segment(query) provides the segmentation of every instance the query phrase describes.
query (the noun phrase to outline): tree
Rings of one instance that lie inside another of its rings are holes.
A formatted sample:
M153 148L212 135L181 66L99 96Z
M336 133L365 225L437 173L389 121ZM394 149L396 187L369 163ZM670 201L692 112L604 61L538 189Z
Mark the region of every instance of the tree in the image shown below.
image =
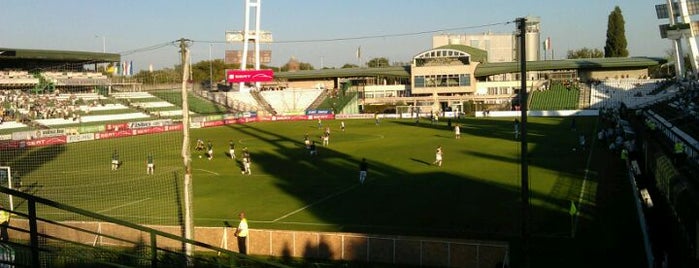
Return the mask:
M358 65L346 63L347 64L344 64L341 68L341 69L350 68L356 68L360 67Z
M284 72L288 71L309 70L314 70L314 67L309 63L300 62L299 60L294 57L292 57L286 64L281 67L280 66L280 71Z
M567 58L569 59L588 58L600 58L604 57L604 52L597 48L591 49L584 47L584 48L576 50L568 50L567 54Z
M370 60L366 63L368 67L386 67L390 66L389 63L388 59L384 57L379 57L381 58L374 58Z
M625 24L623 16L620 8L617 5L614 10L610 14L608 17L608 27L606 37L607 37L606 42L604 49L604 53L605 57L628 57L627 42L625 35Z

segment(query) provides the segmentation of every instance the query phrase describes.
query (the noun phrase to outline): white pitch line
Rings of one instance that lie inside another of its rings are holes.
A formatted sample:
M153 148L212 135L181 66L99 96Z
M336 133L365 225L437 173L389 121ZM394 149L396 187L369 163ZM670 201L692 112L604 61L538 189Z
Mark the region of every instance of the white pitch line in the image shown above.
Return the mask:
M293 211L273 220L272 222L276 222L306 209L310 207L325 201L333 197L337 196L355 188L359 186L358 185L354 185L345 189L332 194L318 200L310 204Z
M145 198L143 199L131 202L121 205L113 207L103 210L98 211L97 213L102 213L119 208L127 206L138 203L151 199L149 198Z
M216 175L217 176L221 175L220 174L215 172L202 169L195 169L193 170L197 170L205 172Z
M595 143L597 139L596 135L599 123L599 118L595 126L593 133L592 142L590 146L590 152L587 159L585 168L585 172L582 185L577 204L578 208L579 208L583 207L581 206L584 194L586 191L586 185L588 180L589 170L591 160L595 146ZM578 216L578 212L577 214L576 212L574 225L576 230L579 217Z

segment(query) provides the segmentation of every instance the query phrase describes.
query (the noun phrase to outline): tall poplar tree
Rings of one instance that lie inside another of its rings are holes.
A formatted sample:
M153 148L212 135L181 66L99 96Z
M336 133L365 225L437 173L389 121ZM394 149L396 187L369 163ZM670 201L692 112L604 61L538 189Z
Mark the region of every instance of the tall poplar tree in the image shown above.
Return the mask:
M625 24L621 9L617 5L608 17L608 27L606 37L607 37L606 42L604 49L604 53L605 57L628 57L627 42L625 35Z

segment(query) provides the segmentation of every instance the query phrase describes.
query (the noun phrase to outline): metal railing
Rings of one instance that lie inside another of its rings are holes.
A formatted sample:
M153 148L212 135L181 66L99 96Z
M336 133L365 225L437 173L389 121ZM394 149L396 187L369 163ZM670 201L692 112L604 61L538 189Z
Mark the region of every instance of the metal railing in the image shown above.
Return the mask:
M287 267L280 264L245 255L144 226L113 218L4 187L0 187L0 192L12 196L16 204L21 202L23 209L26 204L26 211L12 210L12 219L9 228L10 240L0 241L0 266L7 264L17 267L69 267L73 266L94 267L193 267ZM103 230L91 230L77 222L62 222L43 217L36 211L49 211L74 215L79 218L108 223L118 227L111 232ZM193 256L187 256L184 249L187 244L195 246L197 250ZM98 238L110 241L110 243L94 243ZM94 238L93 242L86 238Z

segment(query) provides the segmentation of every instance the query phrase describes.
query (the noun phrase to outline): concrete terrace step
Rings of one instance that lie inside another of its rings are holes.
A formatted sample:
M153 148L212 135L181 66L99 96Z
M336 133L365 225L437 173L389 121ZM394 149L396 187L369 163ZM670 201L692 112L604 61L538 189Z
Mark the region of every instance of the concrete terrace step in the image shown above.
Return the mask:
M111 96L118 99L135 99L152 98L156 98L155 96L147 92L118 92L116 93L112 93Z
M100 122L106 121L125 120L137 119L150 118L150 116L146 114L142 113L129 113L125 114L100 115L90 116L83 116L80 121L83 123ZM34 120L38 123L47 126L59 125L68 124L75 124L79 122L68 119L58 118L56 119L46 119Z
M0 124L0 130L13 129L27 127L25 124L13 121L7 121Z

